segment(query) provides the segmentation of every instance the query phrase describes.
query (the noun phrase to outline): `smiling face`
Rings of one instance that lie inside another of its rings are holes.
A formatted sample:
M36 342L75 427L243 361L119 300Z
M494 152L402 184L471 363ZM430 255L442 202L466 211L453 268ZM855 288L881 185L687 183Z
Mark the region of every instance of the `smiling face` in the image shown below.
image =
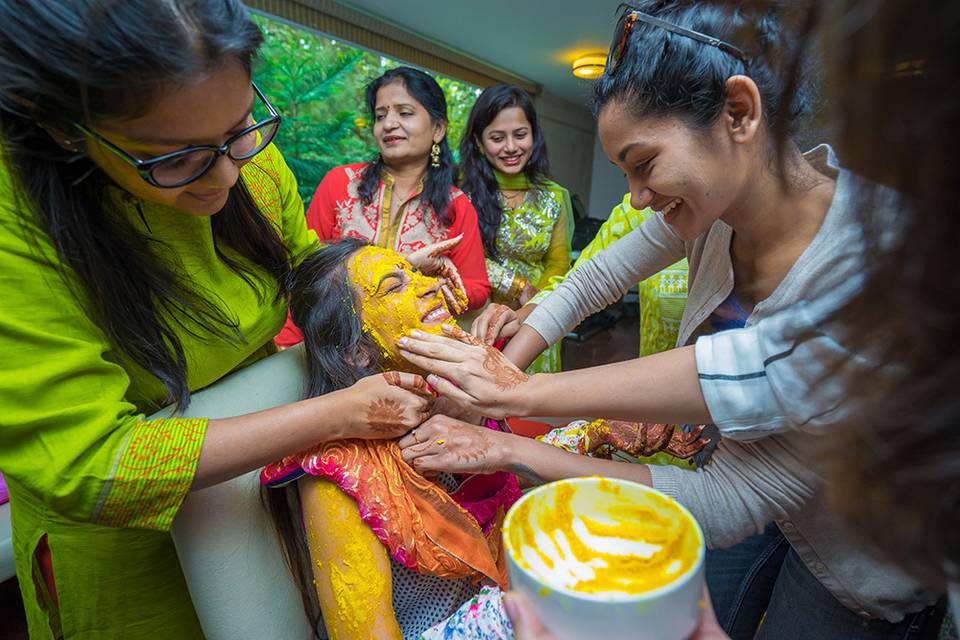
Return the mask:
M433 144L442 140L445 129L443 123L433 121L428 112L408 91L405 85L398 80L382 86L377 92L374 114L375 121L373 131L381 156L388 167L422 163L426 163Z
M712 223L738 204L738 197L748 177L756 168L739 145L732 143L722 120L707 129L694 128L678 118L662 117L637 118L615 101L604 108L598 117L598 128L601 144L609 160L624 172L631 192L631 205L638 210L649 206L660 213L682 240L692 240L708 229Z
M347 266L349 278L357 289L361 318L365 331L373 338L380 350L387 368L409 369L410 365L400 356L397 339L415 329L441 336L441 325L453 321L437 280L416 272L408 261L394 251L377 247L365 247L352 255Z
M521 172L529 159L534 142L532 127L522 108L515 106L502 109L490 124L482 131L480 143L484 155L493 167L502 173L513 175Z
M254 97L249 74L239 62L227 62L212 75L199 82L175 87L161 93L158 99L144 115L131 119L100 120L91 124L94 130L136 158L146 159L194 145L220 145L228 138L253 122L250 115ZM144 200L172 207L190 215L207 216L217 213L222 209L245 161L235 162L224 155L199 179L183 187L167 189L153 187L142 179L130 164L89 137L86 143L88 155L119 187Z

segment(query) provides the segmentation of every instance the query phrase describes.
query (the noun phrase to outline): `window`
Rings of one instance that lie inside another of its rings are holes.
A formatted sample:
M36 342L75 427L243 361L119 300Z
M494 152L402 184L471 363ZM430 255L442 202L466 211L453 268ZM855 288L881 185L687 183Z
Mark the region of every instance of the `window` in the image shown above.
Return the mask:
M301 197L307 205L325 172L338 165L369 160L378 152L371 131L371 120L363 100L364 86L388 69L405 63L263 16L255 14L254 18L266 37L254 70L254 80L283 117L284 121L275 141L297 179ZM433 73L446 94L449 120L447 138L456 158L460 138L470 110L481 89L474 85Z

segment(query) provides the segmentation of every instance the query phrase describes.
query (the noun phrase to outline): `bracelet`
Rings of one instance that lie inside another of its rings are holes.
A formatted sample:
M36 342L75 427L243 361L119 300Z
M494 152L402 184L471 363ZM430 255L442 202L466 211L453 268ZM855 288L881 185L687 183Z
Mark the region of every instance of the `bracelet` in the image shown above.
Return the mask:
M511 300L519 300L520 297L527 284L527 280L518 274L515 274L512 282L507 294L507 298Z

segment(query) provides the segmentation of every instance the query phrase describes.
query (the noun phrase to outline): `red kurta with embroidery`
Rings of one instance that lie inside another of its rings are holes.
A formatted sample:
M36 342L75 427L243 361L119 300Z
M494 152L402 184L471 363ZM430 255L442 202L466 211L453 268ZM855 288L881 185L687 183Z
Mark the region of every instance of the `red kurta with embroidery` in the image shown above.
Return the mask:
M390 248L407 255L427 245L463 234L463 239L449 255L459 271L465 285L471 309L479 308L486 302L491 289L487 275L476 211L466 195L454 186L450 186L449 226L444 226L427 201L422 198L422 185L406 196L394 220L388 220L391 199L395 197L393 176L385 174L371 203L365 206L360 200L359 188L363 173L370 163L358 163L337 167L328 172L318 187L307 212L307 226L316 231L321 241L330 241L345 237L362 238L378 246ZM289 319L275 341L284 348L302 341L302 335Z

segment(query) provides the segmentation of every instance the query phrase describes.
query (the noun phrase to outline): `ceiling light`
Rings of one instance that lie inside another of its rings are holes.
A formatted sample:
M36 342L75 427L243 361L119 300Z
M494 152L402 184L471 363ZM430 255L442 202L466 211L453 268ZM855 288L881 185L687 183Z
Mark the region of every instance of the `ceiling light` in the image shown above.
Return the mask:
M573 74L579 78L592 79L599 77L603 73L606 62L606 55L602 53L592 53L583 55L574 60L572 64Z

